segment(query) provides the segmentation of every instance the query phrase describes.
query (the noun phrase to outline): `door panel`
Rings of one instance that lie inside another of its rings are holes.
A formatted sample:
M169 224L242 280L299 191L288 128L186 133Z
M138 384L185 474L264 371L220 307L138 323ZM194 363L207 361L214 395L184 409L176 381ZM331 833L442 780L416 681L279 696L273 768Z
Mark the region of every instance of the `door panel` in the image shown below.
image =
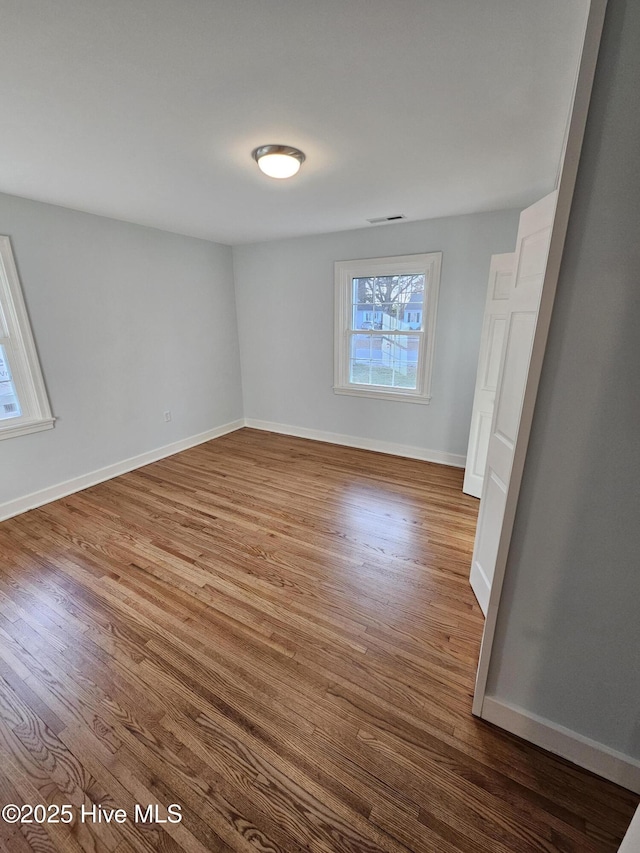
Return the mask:
M495 394L499 374L501 354L502 350L506 324L504 316L494 315L490 318L489 332L488 353L486 360L486 367L482 390Z
M505 261L505 266L509 265L509 270L496 269L496 271L493 289L493 300L504 300L509 298L512 282L512 272L511 267L514 254L510 253L501 256L493 256L496 258L504 257Z
M523 398L536 319L536 313L517 312L509 316L509 329L504 350L504 365L501 385L498 394L496 409L495 431L513 448L516 438Z
M473 443L470 449L471 464L475 467L470 468L473 475L482 479L484 476L492 418L491 414L480 412L476 421L476 427L473 437Z
M506 307L512 286L512 273L515 256L512 252L493 256L491 262L477 373L463 491L480 499L487 457L489 434L499 373L505 328Z
M521 213L516 246L513 283L505 307L505 333L501 353L492 423L488 441L487 460L470 579L471 584L482 610L486 614L494 571L513 459L513 453L518 434L527 379L555 211L557 192L553 192Z
M499 542L500 530L497 526L485 521L484 516L488 516L489 520L503 515L506 501L507 485L497 475L494 471L488 470L485 479L478 523L478 530L470 578L470 582L482 610L486 615Z

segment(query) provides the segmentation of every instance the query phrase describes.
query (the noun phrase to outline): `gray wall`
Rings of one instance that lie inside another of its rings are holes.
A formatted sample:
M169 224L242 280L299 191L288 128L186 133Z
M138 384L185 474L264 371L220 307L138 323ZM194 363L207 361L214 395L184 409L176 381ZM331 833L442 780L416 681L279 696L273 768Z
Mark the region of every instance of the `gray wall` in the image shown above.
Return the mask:
M0 233L10 235L56 424L53 430L0 441L0 504L220 425L243 416L233 285L231 248L216 244L0 194ZM163 411L172 410L172 422L163 422Z
M488 694L539 715L640 760L640 109L640 3L610 0L546 356L508 564L490 670Z
M489 213L375 227L361 230L234 247L233 254L241 350L245 417L293 426L401 444L427 450L466 454L483 311L491 254L514 250L519 211L502 211ZM442 250L443 258L437 325L431 403L427 405L344 396L333 394L334 284L333 261L386 256Z

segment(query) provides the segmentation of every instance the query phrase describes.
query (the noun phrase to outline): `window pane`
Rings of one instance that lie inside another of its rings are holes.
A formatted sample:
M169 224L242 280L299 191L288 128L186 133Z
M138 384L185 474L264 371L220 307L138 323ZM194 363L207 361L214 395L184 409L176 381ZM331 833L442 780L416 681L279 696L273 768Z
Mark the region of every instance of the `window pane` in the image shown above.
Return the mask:
M352 279L352 329L422 329L425 276L421 275L398 275L371 277L358 277Z
M354 334L351 339L350 362L350 382L360 384L393 388L416 389L416 380L420 337L411 335L376 334L362 335Z
M21 413L20 407L15 387L4 347L0 344L0 420L5 420L9 418L19 417Z
M376 306L371 285L372 279L368 278L354 278L352 281L352 329L374 329L374 316L376 313Z

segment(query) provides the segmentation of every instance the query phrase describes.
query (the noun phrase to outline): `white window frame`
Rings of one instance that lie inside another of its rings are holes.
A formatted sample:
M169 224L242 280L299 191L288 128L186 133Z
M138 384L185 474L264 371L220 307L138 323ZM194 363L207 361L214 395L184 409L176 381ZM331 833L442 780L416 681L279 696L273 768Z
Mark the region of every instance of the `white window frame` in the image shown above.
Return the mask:
M21 410L21 416L0 421L0 440L52 428L55 420L52 415L22 292L9 237L0 235L0 344L4 347Z
M431 253L342 261L335 262L335 328L334 351L334 393L415 403L429 404L431 398L431 385L435 338L436 318L442 256L441 251ZM354 278L396 275L421 275L425 275L425 288L420 329L394 332L394 334L420 336L419 357L417 365L416 389L391 388L354 383L349 380L350 341L353 334L381 334L378 330L353 330L352 283Z

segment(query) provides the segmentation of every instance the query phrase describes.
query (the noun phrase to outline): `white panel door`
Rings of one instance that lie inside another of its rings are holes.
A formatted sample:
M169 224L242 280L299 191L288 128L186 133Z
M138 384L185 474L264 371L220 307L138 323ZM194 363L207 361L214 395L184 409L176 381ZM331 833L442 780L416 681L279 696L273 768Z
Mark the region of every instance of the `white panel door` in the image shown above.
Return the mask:
M478 365L463 489L464 493L481 498L491 428L495 397L499 373L506 320L507 305L512 286L513 277L514 253L492 255L491 261Z
M486 466L470 578L471 585L483 612L486 616L504 514L505 504L525 390L556 205L557 191L555 191L521 213L515 252L513 282L506 308L503 344L492 423L489 436Z

